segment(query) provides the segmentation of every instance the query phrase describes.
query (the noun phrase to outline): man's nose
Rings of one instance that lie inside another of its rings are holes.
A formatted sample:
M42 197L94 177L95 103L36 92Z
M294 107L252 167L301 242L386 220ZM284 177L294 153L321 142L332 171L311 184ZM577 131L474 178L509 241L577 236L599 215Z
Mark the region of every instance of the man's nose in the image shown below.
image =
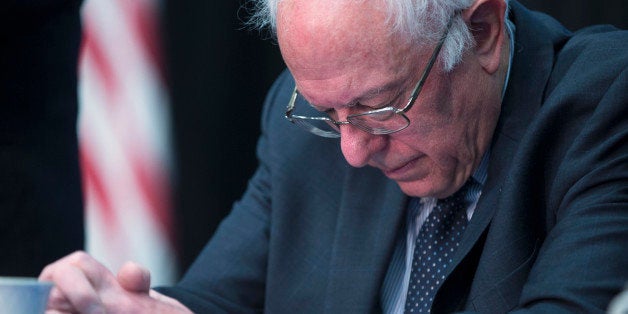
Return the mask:
M364 131L352 125L348 124L340 127L341 129L341 138L340 140L342 153L349 164L354 167L361 167L367 165L372 156L379 151L382 150L385 145L385 136L374 135Z

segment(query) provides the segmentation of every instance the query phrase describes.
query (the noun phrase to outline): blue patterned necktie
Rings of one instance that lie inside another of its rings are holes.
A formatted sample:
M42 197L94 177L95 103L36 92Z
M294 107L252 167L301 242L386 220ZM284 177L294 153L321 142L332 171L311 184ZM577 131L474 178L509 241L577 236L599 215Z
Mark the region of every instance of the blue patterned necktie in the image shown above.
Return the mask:
M466 197L470 188L475 184L475 180L470 178L461 189L451 196L439 201L423 224L417 237L414 252L405 308L405 313L429 313L433 299L439 287L445 279L445 270L452 261L453 254L458 246L467 224L466 209L471 203Z

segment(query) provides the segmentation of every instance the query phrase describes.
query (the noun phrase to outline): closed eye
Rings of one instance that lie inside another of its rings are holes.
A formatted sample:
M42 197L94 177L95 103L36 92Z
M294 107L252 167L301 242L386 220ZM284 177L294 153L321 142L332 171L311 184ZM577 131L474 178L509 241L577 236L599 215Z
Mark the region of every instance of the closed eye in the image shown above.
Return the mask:
M345 106L351 110L351 114L358 114L366 112L380 109L388 107L397 107L399 99L402 95L400 90L394 97L391 101L386 102L373 106L366 105L362 103L357 101ZM311 107L320 112L326 114L335 120L337 114L334 108L327 108L323 107L307 102Z
M401 93L397 93L397 94L391 101L376 105L377 106L369 106L360 104L358 105L364 108L365 109L361 111L371 111L380 109L388 107L394 107L398 105L398 101L401 95Z

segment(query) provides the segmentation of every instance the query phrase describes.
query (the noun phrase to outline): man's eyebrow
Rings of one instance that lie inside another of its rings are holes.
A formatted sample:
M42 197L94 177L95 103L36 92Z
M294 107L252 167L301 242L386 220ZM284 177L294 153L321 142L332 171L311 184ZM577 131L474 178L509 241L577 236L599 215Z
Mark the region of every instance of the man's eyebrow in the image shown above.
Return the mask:
M369 99L378 95L385 91L391 90L398 85L398 82L391 82L383 86L376 87L366 91L364 94L354 99L350 102L344 105L349 107L362 102L359 100ZM330 109L328 108L319 106L308 101L307 103L313 108L318 111L324 112ZM377 107L389 105L390 101L394 101L399 95L395 94L392 100L377 104L376 108Z
M358 103L360 99L369 99L374 97L384 92L390 91L399 86L399 82L391 82L381 87L377 87L367 91L366 93L352 103ZM390 105L390 102L395 101L399 96L400 92L396 92L392 94L392 98L380 103L379 103L371 107L377 108Z
M391 89L399 84L398 82L392 81L393 82L388 82L386 85L380 86L375 87L370 89L365 92L359 97L353 100L353 102L357 102L361 99L368 99L378 95L383 92Z
M383 91L390 89L390 88L392 84L385 85L387 86L373 88L364 93L360 98L365 99L363 98L367 98L367 99L375 96L379 94Z

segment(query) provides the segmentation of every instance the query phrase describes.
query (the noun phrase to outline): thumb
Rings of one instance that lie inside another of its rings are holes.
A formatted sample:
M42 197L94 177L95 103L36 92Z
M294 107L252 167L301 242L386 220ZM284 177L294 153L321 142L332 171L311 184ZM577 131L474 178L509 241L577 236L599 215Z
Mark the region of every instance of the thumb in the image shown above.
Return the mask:
M147 293L150 289L150 273L147 269L136 263L132 262L126 262L119 270L117 275L117 279L121 287L128 291L135 292L145 292Z

